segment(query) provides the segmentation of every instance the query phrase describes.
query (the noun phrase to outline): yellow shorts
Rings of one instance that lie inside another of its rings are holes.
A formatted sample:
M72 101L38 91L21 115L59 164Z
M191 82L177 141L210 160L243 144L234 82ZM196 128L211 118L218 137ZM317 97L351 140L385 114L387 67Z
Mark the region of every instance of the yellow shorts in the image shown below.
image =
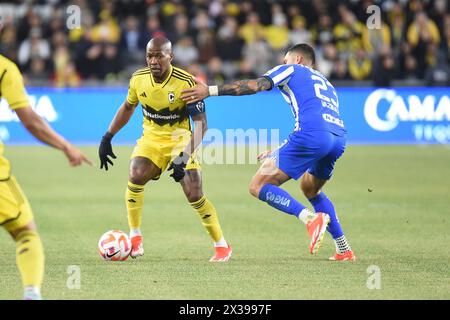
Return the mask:
M161 169L161 173L165 171L171 161L181 153L189 142L190 138L176 142L152 139L144 135L139 140L138 138L137 143L130 158L141 157L145 157L152 161L157 167ZM186 166L186 170L193 170L191 169L201 170L201 167L198 161L196 150L191 156ZM154 178L154 180L159 179L159 176Z
M11 176L7 181L0 181L0 225L4 227L9 231L13 231L20 228L23 228L33 220L33 216L31 208L27 199L17 182L14 176Z

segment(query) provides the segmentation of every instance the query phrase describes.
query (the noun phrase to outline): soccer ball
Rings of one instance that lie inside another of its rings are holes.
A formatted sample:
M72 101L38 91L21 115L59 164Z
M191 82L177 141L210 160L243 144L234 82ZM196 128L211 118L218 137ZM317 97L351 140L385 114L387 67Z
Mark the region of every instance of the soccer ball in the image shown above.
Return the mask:
M102 259L108 261L122 261L127 259L130 253L132 248L130 239L127 234L122 231L118 230L110 230L102 235L98 243L98 252Z

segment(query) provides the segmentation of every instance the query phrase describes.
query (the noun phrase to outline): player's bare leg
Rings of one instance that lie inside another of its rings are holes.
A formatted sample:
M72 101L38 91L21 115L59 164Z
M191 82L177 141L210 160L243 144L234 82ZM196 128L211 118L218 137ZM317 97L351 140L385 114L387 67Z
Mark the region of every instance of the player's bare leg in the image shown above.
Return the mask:
M44 270L44 256L42 244L36 228L35 222L32 221L23 227L8 231L16 243L16 259L18 268L20 272L24 289L24 300L42 300L40 290L43 278Z
M356 257L350 247L343 232L333 205L326 195L322 191L323 186L326 184L327 180L319 179L307 171L302 177L300 185L302 191L314 207L316 212L323 212L329 215L330 219L330 222L327 229L332 236L336 247L336 252L334 256L329 259L340 261L349 260L354 261Z
M288 175L278 168L274 160L268 157L264 162L251 181L249 188L250 193L257 198L266 202L273 207L284 212L295 216L305 223L308 232L311 238L309 249L310 253L315 254L321 246L326 229L329 222L329 215L322 213L314 214L290 195L289 193L278 187L290 179Z
M212 262L225 262L230 259L232 252L232 248L226 241L223 235L219 222L217 213L215 208L211 202L206 197L203 193L201 171L194 169L186 170L186 173L184 177L180 182L187 199L192 207L196 210L203 225L214 242L215 254L210 260Z
M157 177L161 174L161 169L156 166L152 161L144 157L136 157L131 159L129 170L129 180L126 192L126 203L128 215L128 219L130 230L130 236L132 244L132 249L130 255L133 258L144 255L143 241L143 237L140 229L142 217L142 210L144 198L144 186L148 181Z

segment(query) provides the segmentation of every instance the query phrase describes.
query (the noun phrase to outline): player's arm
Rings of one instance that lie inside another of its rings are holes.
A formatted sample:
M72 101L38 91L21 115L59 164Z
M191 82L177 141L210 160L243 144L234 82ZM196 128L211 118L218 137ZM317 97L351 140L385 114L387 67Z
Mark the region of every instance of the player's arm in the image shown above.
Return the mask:
M139 102L137 94L135 87L135 77L132 76L129 84L127 97L119 108L110 124L107 132L103 136L99 147L100 169L104 167L107 172L108 170L108 164L113 165L112 161L109 157L117 159L112 150L112 146L111 142L114 135L118 132L127 124L134 112L136 107Z
M201 143L207 130L207 121L205 109L205 105L204 101L197 101L199 102L188 104L187 106L188 112L194 123L194 131L191 137L190 141L182 152L173 160L168 169L169 171L173 169L175 171L169 176L173 177L176 182L178 182L183 178L185 174L184 170L186 166L188 161L192 154L198 147Z
M256 79L242 80L237 81L227 84L216 86L209 86L195 79L197 85L191 88L183 90L183 93L181 97L184 101L191 103L204 99L210 96L233 95L231 96L248 95L254 94L260 91L270 90L273 86L271 82L267 77L261 77Z
M201 143L207 130L207 123L206 112L205 114L204 112L199 114L191 117L194 123L194 131L192 135L191 134L191 139L190 141L183 152L189 158L191 155L198 147Z
M104 167L107 172L108 168L108 164L113 165L112 160L108 157L116 158L112 150L112 146L111 142L114 135L122 129L129 121L135 110L137 103L130 103L127 98L122 104L119 108L109 126L108 130L102 138L99 148L99 156L101 164L100 169Z
M108 131L112 136L113 136L123 128L129 121L134 112L137 105L138 104L132 104L126 100L122 104L119 108L110 124Z
M29 107L14 109L24 127L35 137L42 142L64 152L64 153L68 159L71 166L77 166L82 164L83 162L92 165L91 161L86 158L83 153L73 146L61 136L54 131L44 120Z

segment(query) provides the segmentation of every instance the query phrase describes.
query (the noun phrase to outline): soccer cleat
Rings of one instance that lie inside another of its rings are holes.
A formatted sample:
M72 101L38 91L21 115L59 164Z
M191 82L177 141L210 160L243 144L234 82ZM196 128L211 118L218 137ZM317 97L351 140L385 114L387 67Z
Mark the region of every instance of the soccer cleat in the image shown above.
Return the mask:
M342 254L336 253L331 257L328 259L331 261L354 261L356 260L356 256L354 255L353 251L347 251Z
M227 243L228 247L215 247L215 255L208 261L213 262L227 262L230 258L232 254L232 250L231 246Z
M307 223L306 227L311 239L309 247L309 252L312 254L316 254L322 244L326 229L330 221L329 215L322 213L317 213L316 217L311 221Z
M134 259L138 257L139 256L143 256L144 254L144 250L142 240L142 236L133 236L135 237L131 237L132 249L130 253L130 256Z

